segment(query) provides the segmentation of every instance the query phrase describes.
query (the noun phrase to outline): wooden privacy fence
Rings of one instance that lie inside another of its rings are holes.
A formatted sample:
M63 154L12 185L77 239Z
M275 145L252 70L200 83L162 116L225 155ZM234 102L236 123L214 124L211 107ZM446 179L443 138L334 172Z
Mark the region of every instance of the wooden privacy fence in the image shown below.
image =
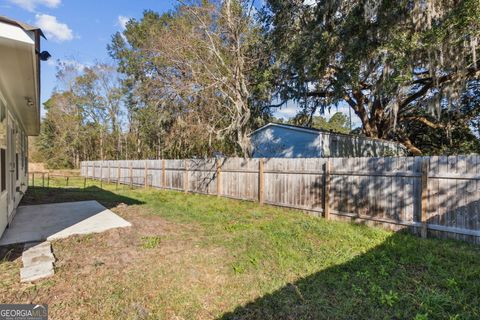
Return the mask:
M406 227L423 236L454 238L480 244L480 156L439 157L338 158L323 159L313 158L291 159L248 159L238 158L174 160L92 161L81 162L81 174L86 177L121 184L179 190L227 197L310 211L329 219L348 219L371 224L379 224L397 230Z

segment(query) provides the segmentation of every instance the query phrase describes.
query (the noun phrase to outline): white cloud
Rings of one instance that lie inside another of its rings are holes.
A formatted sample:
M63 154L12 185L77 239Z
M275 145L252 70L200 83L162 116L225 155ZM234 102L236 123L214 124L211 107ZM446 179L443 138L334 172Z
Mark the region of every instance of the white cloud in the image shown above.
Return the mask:
M298 105L294 102L292 101L288 101L285 105L278 109L274 111L274 116L278 118L289 119L293 117L298 113L299 109ZM272 103L276 103L278 102L274 102Z
M79 61L74 58L65 58L63 59L57 59L55 60L51 59L47 61L47 65L51 67L58 67L63 68L62 66L76 70L78 72L83 72L87 67L91 67L92 64L87 62L88 63L83 63Z
M29 11L33 11L35 10L37 6L45 6L50 8L54 8L58 7L61 3L61 0L11 0L9 1Z
M118 25L123 29L121 30L125 30L126 29L126 25L131 18L129 17L124 16L120 15L119 17L118 15Z
M36 25L42 29L45 34L47 38L60 42L72 40L74 38L73 31L69 28L67 24L58 21L56 17L51 15L43 14L36 14Z
M70 66L74 68L78 71L81 72L86 68L90 65L89 64L85 64L75 60L63 59L58 61L60 62L58 63L62 63L68 66Z

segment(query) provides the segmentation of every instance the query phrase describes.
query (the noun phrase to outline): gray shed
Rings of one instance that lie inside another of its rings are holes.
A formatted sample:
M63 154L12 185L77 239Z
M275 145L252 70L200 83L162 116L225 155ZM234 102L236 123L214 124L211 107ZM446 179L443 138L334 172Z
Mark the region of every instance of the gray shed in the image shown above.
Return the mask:
M267 158L292 158L357 157L400 156L407 154L405 147L398 143L379 139L374 139L356 135L335 133L316 129L284 124L274 123L270 123L251 133L252 151L252 156L256 158L264 157Z

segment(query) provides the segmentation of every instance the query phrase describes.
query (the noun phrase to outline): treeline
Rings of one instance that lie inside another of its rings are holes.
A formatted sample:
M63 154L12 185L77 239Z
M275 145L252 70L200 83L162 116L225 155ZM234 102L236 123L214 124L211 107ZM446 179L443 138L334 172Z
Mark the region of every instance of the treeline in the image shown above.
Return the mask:
M183 3L164 15L147 10L141 19L128 21L125 31L114 34L108 50L115 62L114 66L102 64L84 68L62 64L58 66L58 87L45 106L47 112L37 147L51 167L75 167L81 160L204 157L222 154L229 156L248 156L250 151L249 132L273 119L273 114L289 102L299 104L299 112L289 123L348 132L347 118L337 115L331 123L317 115L337 106L348 106L361 122L361 128L355 132L371 137L400 141L413 154L450 154L480 152L478 136L480 103L479 59L477 52L480 33L480 2L473 0L454 1L432 0L415 2L370 0L358 1L311 1L269 0L261 8L252 1L232 0L211 0Z

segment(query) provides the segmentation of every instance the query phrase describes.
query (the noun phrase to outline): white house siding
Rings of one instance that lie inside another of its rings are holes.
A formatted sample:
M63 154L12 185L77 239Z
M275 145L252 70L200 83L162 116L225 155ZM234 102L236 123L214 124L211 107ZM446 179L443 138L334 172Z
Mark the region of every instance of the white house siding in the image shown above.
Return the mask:
M269 124L254 132L251 137L253 157L278 158L304 158L327 157L367 157L397 155L402 155L405 153L404 149L400 144L383 140L373 139L352 135L338 134L279 124Z
M40 128L40 61L38 53L40 52L40 38L43 34L40 29L0 15L0 50L1 54L0 65L0 237L4 231L7 225L13 220L16 210L28 186L28 160L27 155L28 135L38 135Z
M11 222L15 214L15 209L19 204L27 188L28 182L28 159L27 155L28 149L28 141L24 130L8 107L0 100L0 236L9 222Z

